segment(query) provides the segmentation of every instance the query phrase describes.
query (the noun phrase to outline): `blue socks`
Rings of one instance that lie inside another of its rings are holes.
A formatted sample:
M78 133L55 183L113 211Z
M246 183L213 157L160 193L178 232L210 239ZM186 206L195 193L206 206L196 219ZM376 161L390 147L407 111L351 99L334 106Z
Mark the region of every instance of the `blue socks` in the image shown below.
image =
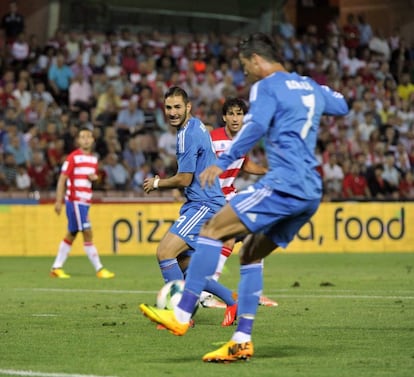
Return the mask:
M214 275L221 251L222 245L221 241L199 236L198 239L196 251L192 255L186 278L186 288L179 305L179 308L189 313L192 313L195 305L203 289L204 291L209 279Z
M207 283L204 289L206 291L218 297L226 303L226 305L231 306L235 304L235 301L233 297L233 292L229 289L218 282L210 278L211 279L207 279Z
M165 283L166 283L173 280L183 280L184 276L182 272L176 259L174 257L173 259L169 259L163 260L158 262Z
M260 297L262 293L263 285L262 273L263 271L263 263L256 263L258 264L253 264L241 266L240 272L241 274L241 279L239 284L238 297L238 314L239 318L238 322L237 331L246 334L251 334L254 318L257 312Z

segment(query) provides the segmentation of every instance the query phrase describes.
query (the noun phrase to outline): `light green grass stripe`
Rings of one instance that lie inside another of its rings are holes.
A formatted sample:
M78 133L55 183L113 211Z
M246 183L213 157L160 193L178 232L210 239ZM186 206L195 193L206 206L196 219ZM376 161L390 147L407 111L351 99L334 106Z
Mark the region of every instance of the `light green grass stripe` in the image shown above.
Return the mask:
M15 376L19 376L40 377L116 377L114 376L103 376L91 375L77 374L55 373L49 373L37 372L29 370L28 371L22 370L4 369L0 369L0 375Z
M301 298L318 299L323 298L350 299L374 299L397 300L406 299L410 300L414 300L414 296L396 295L383 295L351 294L346 295L342 294L331 294L334 292L330 291L329 293L325 294L277 294L277 298ZM73 293L82 293L111 294L153 294L158 291L122 290L99 290L77 289L42 288L16 288L15 290L31 291L40 292L50 292ZM412 291L407 291L407 293L412 293Z

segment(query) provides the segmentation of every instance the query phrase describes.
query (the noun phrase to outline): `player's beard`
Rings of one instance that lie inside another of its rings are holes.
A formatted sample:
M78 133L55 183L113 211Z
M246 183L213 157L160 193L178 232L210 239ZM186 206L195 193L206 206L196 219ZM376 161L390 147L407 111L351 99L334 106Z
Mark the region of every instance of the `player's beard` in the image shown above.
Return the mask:
M180 128L187 122L188 118L188 113L186 109L184 113L184 114L177 119L176 118L172 119L170 119L170 121L171 126L177 128L177 129ZM179 124L175 123L178 119L179 120ZM171 120L173 120L173 124L171 121Z

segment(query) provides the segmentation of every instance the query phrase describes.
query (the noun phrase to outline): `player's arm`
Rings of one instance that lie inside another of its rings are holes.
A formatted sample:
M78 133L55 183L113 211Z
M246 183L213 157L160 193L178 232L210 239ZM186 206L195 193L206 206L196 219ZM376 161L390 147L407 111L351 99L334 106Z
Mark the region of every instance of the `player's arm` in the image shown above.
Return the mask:
M58 180L56 191L55 207L55 211L58 215L61 213L63 200L65 194L66 182L68 178L67 174L61 173Z
M214 184L215 180L222 172L226 170L231 163L237 159L243 156L259 141L266 131L266 127L257 122L253 122L249 117L246 124L236 136L228 150L221 154L214 165L212 165L205 169L200 175L200 181L202 188L206 185L210 186Z
M230 146L226 151L221 154L217 161L216 165L224 171L234 161L240 158L248 153L253 147L262 137L266 131L266 127L259 123L255 121L248 115L246 115L246 123L236 136Z
M347 114L349 110L348 105L344 97L341 93L334 91L326 86L322 86L322 93L324 97L326 102L325 107L324 114L338 116L342 116Z
M152 178L148 178L144 180L143 188L146 193L159 189L178 189L188 187L191 183L193 179L193 173L186 173L180 172L175 175L171 177L161 179L158 175Z
M242 170L247 173L249 174L258 175L262 175L266 174L268 170L267 168L257 164L249 159L250 158L246 158L245 162L243 165Z

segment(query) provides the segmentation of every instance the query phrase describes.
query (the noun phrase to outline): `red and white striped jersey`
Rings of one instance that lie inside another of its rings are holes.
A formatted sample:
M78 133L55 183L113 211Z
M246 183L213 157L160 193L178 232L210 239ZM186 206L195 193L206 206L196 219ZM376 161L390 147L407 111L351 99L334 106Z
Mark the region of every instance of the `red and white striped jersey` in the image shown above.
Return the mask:
M90 154L85 154L81 149L77 149L68 156L62 166L61 173L67 176L68 178L66 182L66 192L65 199L71 201L76 201L90 204L92 197L92 182L88 179L89 175L97 173L98 163L97 156Z
M243 156L243 157L236 160L219 176L220 185L227 201L229 201L237 192L234 182L239 173L239 172L247 158L247 156ZM213 144L217 157L219 156L231 146L232 140L227 134L224 127L220 127L210 132Z

